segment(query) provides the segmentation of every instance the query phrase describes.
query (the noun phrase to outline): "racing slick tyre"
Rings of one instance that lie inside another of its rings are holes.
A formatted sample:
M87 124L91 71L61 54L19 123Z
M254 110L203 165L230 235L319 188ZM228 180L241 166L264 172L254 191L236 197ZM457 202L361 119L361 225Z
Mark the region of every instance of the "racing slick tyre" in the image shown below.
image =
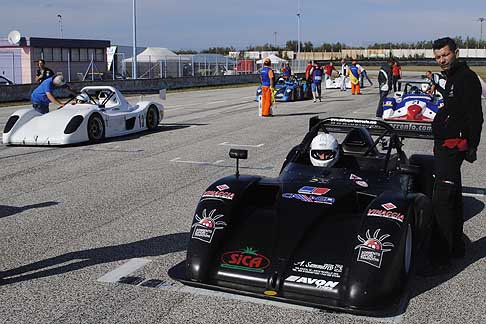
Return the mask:
M297 100L296 91L297 90L292 90L291 99L292 102L295 102Z
M432 205L431 200L425 195L420 193L414 198L413 209L410 213L411 217L407 225L407 230L405 242L405 253L404 257L405 265L405 273L407 274L416 263L419 265L425 263L428 256L430 243L430 236L433 218Z
M105 128L104 123L102 117L98 114L94 114L90 116L90 117L87 124L87 131L90 144L91 143L98 143L105 138Z
M303 92L301 87L297 87L295 91L295 96L297 100L301 100L303 96L303 95L302 91Z
M414 189L416 192L420 192L432 199L432 193L434 185L434 157L430 155L414 154L409 158L409 163L420 167L420 171L419 176L414 179Z
M146 120L147 129L150 130L151 130L157 127L159 123L159 119L158 114L156 107L152 105L152 106L149 107L147 111Z

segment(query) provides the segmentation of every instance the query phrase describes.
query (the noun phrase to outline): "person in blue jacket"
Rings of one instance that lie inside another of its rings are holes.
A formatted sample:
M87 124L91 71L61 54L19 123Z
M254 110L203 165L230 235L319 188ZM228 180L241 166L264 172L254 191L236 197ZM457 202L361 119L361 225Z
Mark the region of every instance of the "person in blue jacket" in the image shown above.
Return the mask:
M49 104L54 103L59 104L61 109L64 104L60 100L55 97L53 93L54 89L64 87L66 86L72 91L70 87L66 85L66 81L62 75L56 75L45 80L36 88L34 90L31 97L32 104L34 109L42 114L49 113Z
M291 76L292 71L291 73L291 67L290 69L289 63L285 63L284 67L282 69L283 76L286 80L287 79Z
M322 80L324 73L323 68L318 64L316 62L310 72L310 73L312 77L312 84L311 84L313 96L313 102L315 103L318 98L321 103L321 86Z

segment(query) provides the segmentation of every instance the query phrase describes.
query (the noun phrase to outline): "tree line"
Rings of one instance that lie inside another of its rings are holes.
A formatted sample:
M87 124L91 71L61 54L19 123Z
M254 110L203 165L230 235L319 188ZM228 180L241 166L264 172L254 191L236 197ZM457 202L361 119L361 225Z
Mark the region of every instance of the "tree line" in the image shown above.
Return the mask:
M422 40L424 41L410 42L397 42L375 43L366 47L358 46L349 46L344 43L339 42L333 43L327 43L325 42L320 45L315 45L310 41L300 42L300 46L301 52L337 52L347 48L372 49L405 49L409 48L420 49L432 49L433 40ZM285 46L278 46L268 43L261 45L250 45L243 51L276 51L280 52L287 51L298 51L298 40L288 40L285 44ZM235 47L231 46L229 47L212 47L200 51L190 50L184 50L174 51L178 54L210 54L219 54L226 55L230 52L238 51ZM473 37L465 37L458 36L454 38L459 48L486 48L486 40L479 40Z

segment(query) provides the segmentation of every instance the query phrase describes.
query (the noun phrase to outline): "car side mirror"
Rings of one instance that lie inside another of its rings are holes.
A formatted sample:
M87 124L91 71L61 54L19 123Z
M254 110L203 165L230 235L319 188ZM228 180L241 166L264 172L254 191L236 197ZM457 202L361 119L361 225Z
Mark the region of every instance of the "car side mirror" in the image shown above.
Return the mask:
M239 175L239 159L247 159L248 157L248 150L236 149L230 149L229 154L230 157L234 159L236 159L236 169L235 174L237 178Z

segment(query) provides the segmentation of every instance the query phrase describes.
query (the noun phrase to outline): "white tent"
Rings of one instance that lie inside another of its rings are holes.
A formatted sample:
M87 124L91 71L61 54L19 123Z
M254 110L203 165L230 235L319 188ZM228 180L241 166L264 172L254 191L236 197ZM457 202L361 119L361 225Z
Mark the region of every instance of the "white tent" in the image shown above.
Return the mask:
M149 47L144 50L144 51L140 53L136 56L137 62L142 63L156 62L160 60L172 59L173 60L178 58L178 55L166 48L161 48ZM132 62L132 57L123 60L123 62Z
M267 57L270 58L272 64L274 64L287 63L288 61L284 59L280 58L274 54L271 54ZM255 63L259 64L263 64L263 62L265 58L259 60Z

